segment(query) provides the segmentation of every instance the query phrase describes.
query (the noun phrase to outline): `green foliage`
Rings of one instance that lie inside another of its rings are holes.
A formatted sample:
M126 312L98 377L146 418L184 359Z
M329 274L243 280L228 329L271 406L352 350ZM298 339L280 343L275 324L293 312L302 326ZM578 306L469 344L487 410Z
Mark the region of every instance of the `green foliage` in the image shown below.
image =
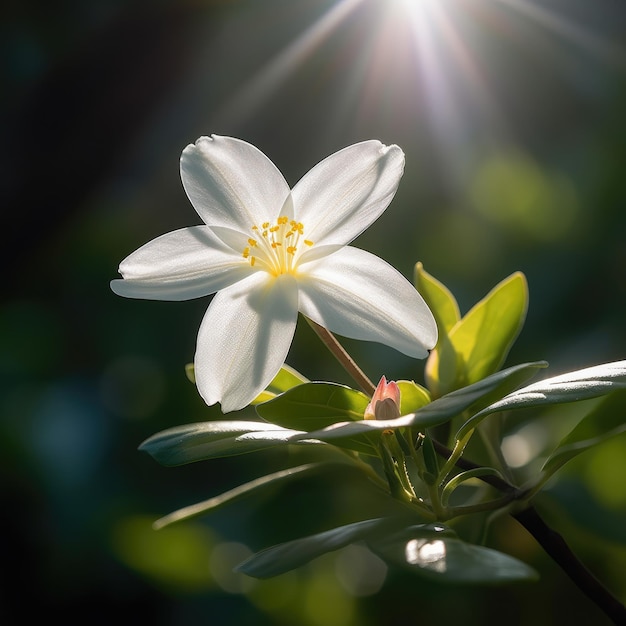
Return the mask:
M429 392L423 387L417 384L413 381L399 380L397 384L400 390L401 395L400 400L400 416L414 412L427 405L431 402L431 398Z
M263 419L277 425L287 428L295 428L309 432L343 421L353 421L362 419L369 400L365 394L342 385L331 383L314 382L294 387L277 397L257 406L257 412Z
M526 280L523 274L516 272L495 287L462 318L458 320L458 306L452 294L440 283L428 275L419 263L416 268L416 286L431 307L438 323L440 340L428 359L425 372L429 390L437 397L459 388L478 381L495 372L503 363L524 322L528 304L528 290Z
M412 413L393 420L368 420L332 424L319 430L294 435L292 440L297 441L311 437L325 441L334 441L335 439L349 437L354 438L369 434L380 433L388 429L415 427L426 428L446 423L465 412L481 408L492 400L494 396L501 396L535 374L537 370L546 366L544 361L519 365L503 370L480 381L439 398Z
M490 405L470 418L462 427L457 435L457 439L461 438L470 430L474 429L483 418L492 413L517 409L527 409L547 405L574 402L602 396L618 389L626 387L626 361L620 361L596 366L546 379L515 391Z
M521 511L554 473L575 456L626 430L626 361L600 365L527 384L528 380L548 365L543 360L501 368L524 322L528 300L527 280L518 272L501 282L462 318L454 294L417 264L414 283L433 311L439 330L439 341L428 360L425 375L429 390L409 380L396 381L400 390L400 418L385 420L363 418L370 398L360 391L333 382L312 382L285 364L265 391L253 401L260 420L227 420L189 424L166 430L147 439L140 447L164 465L175 465L295 445L304 446L314 460L259 477L206 500L171 513L156 522L158 528L219 509L260 490L309 477L352 473L367 488L374 486L389 504L390 514L343 525L261 550L239 566L241 572L259 578L273 577L306 564L317 557L359 541L388 563L436 581L470 584L489 584L536 579L536 571L518 560L484 546L473 545L446 525L449 520L486 512L502 512L512 505ZM554 449L538 475L517 487L513 470L507 467L500 449L502 428L499 421L505 412L579 401L606 395ZM479 465L463 458L468 443L485 418L492 420L481 427L493 459ZM451 434L452 450L448 450L435 436L443 427ZM188 376L193 380L193 366L187 367Z
M370 399L364 394L345 386L332 383L322 383L316 382L298 385L273 399L257 406L257 413L267 421L286 428L296 428L307 433L343 422L361 420ZM366 436L358 440L346 436L338 446L368 454L375 454L375 450Z
M408 569L416 575L432 578L442 582L461 583L500 583L522 580L532 580L538 577L534 570L518 560L491 549L468 544L460 540L452 530L441 525L423 524L412 524L404 517L365 520L267 548L249 558L238 567L239 571L258 578L272 577L299 567L328 552L336 550L358 541L365 541L369 548L386 561Z
M320 556L325 553L339 549L355 542L382 536L405 525L407 520L403 518L378 518L358 522L335 528L328 531L284 543L262 550L239 565L238 570L258 578L265 578L275 576L299 567Z
M188 424L168 429L152 436L141 444L139 449L147 452L160 463L167 466L174 466L198 461L235 455L252 452L287 443L291 437L299 432L271 424L259 422L233 421L219 421Z
M538 578L536 571L519 560L495 550L461 541L451 530L439 525L413 525L386 536L373 538L368 540L369 547L384 560L409 570L413 574L445 583L481 584L502 584L517 581L534 580Z
M434 277L425 271L422 263L418 262L415 267L415 273L414 280L416 288L425 300L434 315L440 333L439 338L439 344L446 339L454 326L460 321L461 316L458 304L455 298L449 289Z

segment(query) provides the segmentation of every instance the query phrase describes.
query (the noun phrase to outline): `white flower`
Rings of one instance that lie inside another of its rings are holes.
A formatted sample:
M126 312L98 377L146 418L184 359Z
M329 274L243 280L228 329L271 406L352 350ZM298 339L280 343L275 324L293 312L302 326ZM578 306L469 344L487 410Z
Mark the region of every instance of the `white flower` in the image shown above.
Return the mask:
M110 282L114 292L125 297L180 301L216 293L205 315L198 334L194 371L199 392L208 405L220 402L224 413L245 407L268 385L285 361L294 334L298 311L331 331L347 337L384 343L412 357L424 358L437 341L437 329L432 314L413 286L390 265L370 253L346 245L377 219L392 200L403 172L404 154L399 147L368 141L352 145L326 158L305 175L292 190L274 164L255 147L243 141L213 135L186 147L181 156L181 178L187 195L205 225L189 227L167 233L142 246L119 265L123 279Z

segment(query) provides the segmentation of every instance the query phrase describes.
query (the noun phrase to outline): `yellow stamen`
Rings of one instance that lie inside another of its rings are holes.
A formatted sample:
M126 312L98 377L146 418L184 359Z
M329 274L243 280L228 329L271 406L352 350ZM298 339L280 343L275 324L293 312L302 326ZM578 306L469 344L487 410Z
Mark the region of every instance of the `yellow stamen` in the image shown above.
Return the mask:
M247 238L247 245L242 252L243 258L249 261L252 267L260 264L261 268L275 276L295 272L298 261L298 247L303 240L305 246L312 246L314 241L301 239L304 233L304 224L283 215L278 217L274 223L263 222L260 227L256 224L251 227L251 232L257 236ZM253 257L250 252L253 247L259 252Z

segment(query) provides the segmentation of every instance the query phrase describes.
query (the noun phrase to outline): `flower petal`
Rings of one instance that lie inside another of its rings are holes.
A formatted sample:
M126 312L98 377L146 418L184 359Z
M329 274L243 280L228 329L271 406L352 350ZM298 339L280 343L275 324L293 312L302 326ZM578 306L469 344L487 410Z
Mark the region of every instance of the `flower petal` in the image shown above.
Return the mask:
M195 359L195 376L199 392L208 405L221 402L223 413L246 407L271 381L285 361L295 330L297 318L297 285L292 276L272 277L259 271L239 283L221 291L215 296L202 322L198 335Z
M289 187L281 173L267 156L251 144L237 139L213 135L209 137L202 137L185 148L181 157L181 178L188 197L201 218L208 226L222 226L247 232L252 225L276 219L289 195Z
M299 282L299 310L314 321L330 330L346 337L382 343L412 357L424 358L437 342L437 327L431 312L413 285L391 266L376 256L357 248L346 247L322 259L301 266Z
M204 296L235 283L251 273L250 265L227 245L225 245L207 226L196 226L178 230L162 235L144 245L126 258L120 265L120 271L124 280L111 280L111 288L116 294L127 297L147 299L180 301Z
M296 219L304 224L306 237L317 244L347 244L362 232L380 216L390 203L395 193L404 169L404 152L396 145L386 146L378 141L365 141L343 149L320 162L303 177L292 190Z

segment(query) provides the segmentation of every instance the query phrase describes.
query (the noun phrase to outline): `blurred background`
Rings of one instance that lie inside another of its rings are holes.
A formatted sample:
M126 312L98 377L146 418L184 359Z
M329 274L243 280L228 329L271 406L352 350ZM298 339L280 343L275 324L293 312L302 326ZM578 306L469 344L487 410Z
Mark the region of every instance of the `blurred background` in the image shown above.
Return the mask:
M59 0L53 3L9 0L3 9L0 36L2 75L0 160L3 288L0 315L0 461L1 531L5 546L0 588L0 621L7 625L28 623L41 613L69 624L142 623L159 625L224 624L340 626L421 623L511 624L602 623L603 617L512 519L497 523L489 543L536 566L540 583L499 588L440 587L390 570L364 550L349 548L271 581L260 582L233 575L230 568L252 550L384 510L346 476L292 484L203 519L154 533L149 526L157 517L294 462L288 454L264 454L167 469L136 450L141 441L162 428L220 417L219 407L206 408L185 376L184 365L193 359L196 333L209 300L175 303L126 300L113 295L108 286L124 256L157 235L200 222L179 184L180 150L203 134L233 135L256 145L276 163L292 186L316 162L350 143L373 138L400 145L406 153L406 172L390 209L354 243L383 257L410 278L417 260L453 290L464 312L514 270L525 272L531 289L528 320L507 364L546 358L553 374L626 356L626 4L613 0L139 0ZM623 435L569 463L538 503L545 517L563 533L581 559L626 602L626 440ZM423 365L379 346L345 342L370 377L422 379ZM311 379L350 382L301 324L288 361ZM554 410L532 433L522 419L509 426L539 454L555 443L584 408Z

